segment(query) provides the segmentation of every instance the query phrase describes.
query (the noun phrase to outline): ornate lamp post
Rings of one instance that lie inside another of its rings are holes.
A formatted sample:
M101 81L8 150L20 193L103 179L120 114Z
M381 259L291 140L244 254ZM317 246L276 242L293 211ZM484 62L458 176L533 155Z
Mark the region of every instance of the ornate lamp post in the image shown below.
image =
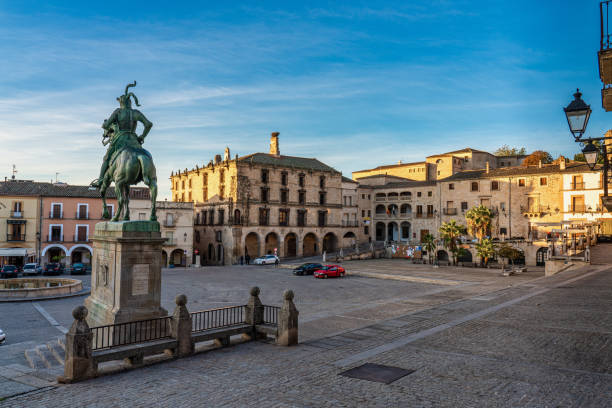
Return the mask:
M608 211L612 211L612 197L608 197L608 184L609 164L607 146L605 142L608 139L612 139L611 137L583 138L591 112L590 105L587 105L581 98L582 95L578 89L574 95L574 99L564 110L568 123L569 128L575 139L575 142L586 144L582 150L587 164L591 171L595 169L600 153L603 159L603 185L604 193L602 197L602 204ZM600 148L593 143L595 141L601 142Z

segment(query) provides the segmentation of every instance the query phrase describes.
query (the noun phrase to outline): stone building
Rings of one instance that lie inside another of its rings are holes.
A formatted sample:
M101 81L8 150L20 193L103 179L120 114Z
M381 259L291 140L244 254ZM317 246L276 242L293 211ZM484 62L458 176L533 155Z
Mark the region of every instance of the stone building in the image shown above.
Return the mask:
M271 136L269 153L255 153L240 157L231 158L229 148L226 148L224 156L218 155L205 166L171 173L172 198L176 202L194 202L195 220L195 231L194 246L200 254L202 264L234 264L248 254L251 258L275 252L281 257L309 256L335 250L344 242L352 242L353 237L358 237L360 228L352 224L343 226L343 216L359 212L354 210L343 212L343 181L341 173L316 159L281 155L279 147L279 134L275 132ZM346 196L355 197L355 186L348 182Z
M194 253L194 219L193 215L194 209L193 203L189 202L156 201L156 212L160 226L161 236L167 238L162 247L162 264L164 267L173 266L187 266L196 263L197 254ZM149 220L151 211L151 202L149 189L145 187L132 187L130 193L130 199L129 206L132 220Z

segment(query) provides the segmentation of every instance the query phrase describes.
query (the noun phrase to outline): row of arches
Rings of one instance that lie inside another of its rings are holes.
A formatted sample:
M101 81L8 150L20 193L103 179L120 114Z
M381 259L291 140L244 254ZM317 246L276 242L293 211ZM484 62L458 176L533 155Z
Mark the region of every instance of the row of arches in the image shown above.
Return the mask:
M375 227L376 241L389 241L394 242L405 241L409 241L411 237L411 223L404 221L399 224L395 222L390 222L386 224L382 222L377 222Z
M375 213L378 215L382 215L386 214L390 216L398 216L396 215L404 216L408 216L412 214L412 206L409 204L402 204L399 206L395 204L390 204L386 206L382 204L378 204L375 209Z
M282 240L276 232L271 232L262 237L255 232L249 232L244 239L244 257L248 254L251 258L267 254L277 254L282 257L313 256L321 254L323 252L332 252L338 250L339 246L346 247L354 245L356 241L356 235L352 232L344 233L341 243L336 234L332 232L326 233L322 238L312 232L307 233L300 237L295 233L291 232L285 234Z
M378 200L386 200L409 199L412 197L412 193L409 191L404 191L399 193L397 192L381 193L377 193L375 197Z
M93 251L90 245L80 244L68 248L60 244L53 244L42 249L41 254L41 262L43 265L48 263L57 262L71 265L75 263L79 263L90 264Z

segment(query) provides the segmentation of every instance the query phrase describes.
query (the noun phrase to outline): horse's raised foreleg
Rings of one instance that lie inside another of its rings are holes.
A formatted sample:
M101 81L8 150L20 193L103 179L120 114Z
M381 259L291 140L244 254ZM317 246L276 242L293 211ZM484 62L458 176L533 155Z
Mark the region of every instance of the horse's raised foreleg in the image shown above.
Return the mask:
M102 198L103 207L103 211L102 218L105 219L109 219L110 217L107 206L105 197L107 188L108 188L108 184L105 179L102 184L100 189L100 193Z

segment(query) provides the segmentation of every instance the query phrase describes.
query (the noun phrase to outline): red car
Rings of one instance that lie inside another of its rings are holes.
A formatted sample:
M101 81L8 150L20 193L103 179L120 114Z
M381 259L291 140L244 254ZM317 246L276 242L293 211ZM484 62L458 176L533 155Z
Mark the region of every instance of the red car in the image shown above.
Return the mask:
M326 265L321 268L317 270L313 274L315 278L323 278L325 279L331 277L345 277L345 269L338 265Z

